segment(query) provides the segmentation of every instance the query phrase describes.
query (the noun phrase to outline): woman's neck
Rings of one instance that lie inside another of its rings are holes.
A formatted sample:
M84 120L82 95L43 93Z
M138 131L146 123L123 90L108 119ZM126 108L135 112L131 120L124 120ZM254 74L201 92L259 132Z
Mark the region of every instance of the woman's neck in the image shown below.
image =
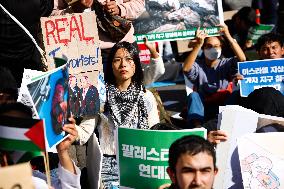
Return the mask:
M131 80L127 80L125 81L117 81L116 83L116 87L121 91L127 91L127 90L131 83Z

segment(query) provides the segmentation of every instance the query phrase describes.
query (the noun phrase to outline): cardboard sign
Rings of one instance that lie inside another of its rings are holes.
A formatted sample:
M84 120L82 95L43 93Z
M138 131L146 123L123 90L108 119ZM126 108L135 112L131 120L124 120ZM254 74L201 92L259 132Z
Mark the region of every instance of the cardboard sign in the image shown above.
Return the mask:
M96 16L94 12L87 12L89 13L74 14L70 14L62 16L58 16L45 18L41 18L41 23L44 45L46 53L47 63L48 69L54 69L56 66L53 59L56 57L67 59L68 70L69 74L69 82L71 98L70 104L72 113L75 117L84 116L93 116L96 114L89 110L78 108L84 103L98 100L98 92L97 88L99 75L102 71L101 51L99 47L99 41L96 20Z
M241 96L245 97L249 95L250 93L256 89L264 87L272 87L278 90L283 94L284 94L284 59L271 59L269 60L250 61L244 62L239 62L238 65L239 72L245 77L242 81L241 79L240 88Z
M34 185L32 179L32 171L31 167L29 163L22 163L24 164L19 164L0 168L0 189L30 189L34 188Z
M43 38L44 45L46 53L47 63L48 69L53 69L56 67L53 58L56 57L66 57L68 60L69 69L70 69L69 73L71 74L89 70L101 70L101 61L99 44L97 28L96 23L96 17L95 13L90 12L88 13L74 14L70 14L62 16L46 17L41 17L41 23Z
M145 0L146 7L146 11L139 17L133 21L133 25L135 29L136 42L142 43L145 36L147 37L149 41L169 41L185 39L191 39L195 37L195 32L198 27L202 29L205 28L209 36L219 35L218 28L215 26L223 22L222 0L194 0L172 1Z
M124 128L118 127L118 157L120 176L120 188L134 188L138 189L153 188L157 188L161 185L167 183L171 183L170 179L165 169L168 167L168 158L169 148L172 143L179 138L188 135L197 135L206 138L207 134L206 129L171 130L170 131L144 130Z

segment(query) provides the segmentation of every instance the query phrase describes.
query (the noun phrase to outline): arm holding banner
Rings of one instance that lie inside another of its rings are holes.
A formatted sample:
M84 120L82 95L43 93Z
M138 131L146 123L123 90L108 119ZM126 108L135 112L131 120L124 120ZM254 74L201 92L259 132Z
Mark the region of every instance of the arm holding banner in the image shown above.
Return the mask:
M243 51L235 39L233 38L232 37L227 26L228 25L222 24L217 26L220 26L220 28L219 32L224 34L224 35L228 41L230 46L232 49L234 53L240 62L246 61L246 57Z
M193 49L189 55L186 59L183 65L183 72L189 72L192 68L193 64L194 64L197 57L198 53L202 47L204 42L204 40L207 36L207 34L204 30L200 30L199 27L196 32L195 42L194 42L195 44L193 48Z
M165 70L164 63L162 58L159 54L156 49L155 43L149 43L147 38L144 38L144 43L149 50L151 55L150 64L146 67L145 67L143 71L144 75L144 84L147 85L152 84L150 83L154 82L161 76L165 73Z

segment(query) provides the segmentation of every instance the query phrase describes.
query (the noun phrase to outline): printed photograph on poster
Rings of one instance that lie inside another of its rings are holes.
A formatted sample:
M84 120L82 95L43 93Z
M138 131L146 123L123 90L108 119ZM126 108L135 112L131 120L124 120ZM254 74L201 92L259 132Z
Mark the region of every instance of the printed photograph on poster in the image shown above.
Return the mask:
M85 73L81 73L76 75L69 74L69 97L68 101L71 114L75 117L88 117L96 115L99 112L100 108L100 100L99 93L97 87L93 84L95 80L98 75L98 71L93 71L91 75L97 76L94 78L95 77L90 77L90 73L90 72Z
M209 35L219 35L218 30L216 26L217 25L223 22L223 18L222 1L220 0L146 0L145 3L146 10L135 20L134 19L133 24L135 31L136 39L139 43L143 41L143 37L146 35L149 41L156 41L186 39L193 38L195 35L195 31L197 27L206 28Z
M51 148L62 140L63 140L66 135L62 129L63 125L67 123L67 119L70 115L68 108L68 72L66 66L62 66L54 72L34 81L27 85L28 89L40 118L45 120L45 124L46 136L49 147Z

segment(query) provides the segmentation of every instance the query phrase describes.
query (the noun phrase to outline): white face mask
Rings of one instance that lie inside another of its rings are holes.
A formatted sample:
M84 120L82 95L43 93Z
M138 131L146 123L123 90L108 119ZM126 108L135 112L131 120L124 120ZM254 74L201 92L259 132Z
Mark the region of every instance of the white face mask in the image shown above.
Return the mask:
M210 60L214 60L218 59L221 55L222 50L220 49L212 48L208 48L210 49L204 49L204 53L205 57L209 59Z

